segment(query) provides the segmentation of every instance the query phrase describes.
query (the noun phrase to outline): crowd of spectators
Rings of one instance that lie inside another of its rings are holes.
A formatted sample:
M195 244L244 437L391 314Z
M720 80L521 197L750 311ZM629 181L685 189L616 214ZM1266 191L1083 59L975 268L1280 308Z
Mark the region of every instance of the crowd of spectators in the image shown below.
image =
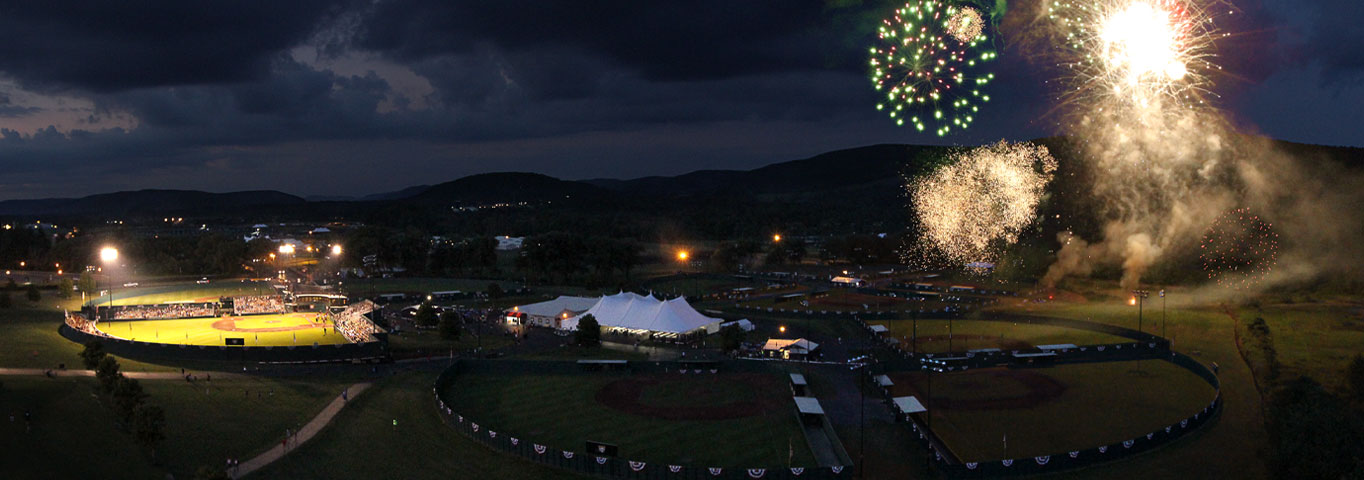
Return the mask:
M244 296L232 297L234 315L266 314L271 313L286 313L286 308L283 297L276 295L261 295L257 296Z
M68 313L66 316L66 323L71 327L79 331L89 334L99 336L107 336L95 327L95 323L91 321L83 315L78 314Z
M113 319L118 320L137 320L160 319L193 318L216 316L216 303L176 303L174 304L144 305L135 305L114 307Z
M372 335L381 331L365 314L373 311L374 306L372 302L366 301L348 307L334 317L333 322L337 331L341 333L349 340L355 343L362 343L375 340Z

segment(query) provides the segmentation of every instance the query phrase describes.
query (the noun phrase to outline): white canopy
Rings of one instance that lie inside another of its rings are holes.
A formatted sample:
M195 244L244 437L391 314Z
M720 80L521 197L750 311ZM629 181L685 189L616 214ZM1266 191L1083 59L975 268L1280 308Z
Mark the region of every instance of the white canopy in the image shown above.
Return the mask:
M597 303L599 299L590 297L560 296L553 300L525 305L521 305L507 311L510 312L522 312L528 315L546 317L558 317L567 312L575 314L587 310Z
M912 413L925 412L926 410L916 397L912 396L894 397L893 402L897 409L902 413Z
M567 319L560 326L564 329L576 329L579 319L586 315L592 315L602 327L613 327L634 330L682 334L704 328L708 325L717 324L723 320L704 316L691 307L682 297L664 301L651 296L643 296L630 292L625 292L609 296L604 296L585 312Z
M813 397L794 397L799 413L803 414L820 415L824 415L825 413L817 399Z
M888 332L888 328L884 325L880 324L873 324L869 327L872 332L877 333L884 333Z

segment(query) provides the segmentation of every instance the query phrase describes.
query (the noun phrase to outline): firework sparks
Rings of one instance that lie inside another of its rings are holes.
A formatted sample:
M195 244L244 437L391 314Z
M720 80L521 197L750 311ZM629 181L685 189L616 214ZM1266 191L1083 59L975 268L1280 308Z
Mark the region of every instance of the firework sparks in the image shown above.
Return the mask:
M964 43L968 43L981 35L983 27L983 19L979 11L973 8L967 7L962 7L949 17L946 25L946 29L949 34L959 42Z
M996 58L996 53L981 47L986 39L982 31L984 23L977 10L949 5L940 0L919 0L907 4L885 20L878 30L880 46L870 48L871 79L876 90L886 95L876 109L886 112L897 125L912 124L918 131L926 131L931 123L937 135L943 136L955 129L966 129L979 111L979 103L989 102L989 96L981 90L994 78L993 73L983 72L984 64Z
M1206 73L1217 68L1210 63L1213 34L1212 19L1195 3L1203 0L1053 0L1047 6L1047 13L1060 32L1062 42L1074 52L1074 57L1065 63L1075 72L1078 81L1072 93L1112 97L1133 105L1146 106L1168 98L1187 105L1201 104L1208 85Z
M1222 286L1237 289L1248 289L1266 277L1277 264L1278 235L1273 226L1245 208L1240 208L1229 212L1218 218L1205 234L1200 249L1200 259L1209 278Z
M953 155L951 163L920 179L909 186L913 207L918 214L922 232L922 239L956 265L994 261L998 245L1015 242L1021 231L1033 222L1044 189L1058 165L1045 147L1028 143L1012 144L1001 142Z

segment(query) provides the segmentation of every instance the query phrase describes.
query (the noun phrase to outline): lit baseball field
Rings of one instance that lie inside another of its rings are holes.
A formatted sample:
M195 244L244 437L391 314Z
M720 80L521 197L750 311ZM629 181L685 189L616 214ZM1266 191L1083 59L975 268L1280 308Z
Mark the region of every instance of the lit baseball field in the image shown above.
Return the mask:
M115 287L112 304L116 306L160 304L174 302L216 302L222 297L253 295L270 295L276 293L271 285L266 282L225 281L208 284L183 284L148 287ZM111 304L107 295L91 299L85 304L103 307ZM101 289L108 287L100 284Z
M193 345L223 346L228 338L240 338L245 346L335 345L349 343L343 335L333 330L333 323L316 313L290 313L280 314L201 318L191 319L121 321L99 322L96 328L113 337L146 342Z

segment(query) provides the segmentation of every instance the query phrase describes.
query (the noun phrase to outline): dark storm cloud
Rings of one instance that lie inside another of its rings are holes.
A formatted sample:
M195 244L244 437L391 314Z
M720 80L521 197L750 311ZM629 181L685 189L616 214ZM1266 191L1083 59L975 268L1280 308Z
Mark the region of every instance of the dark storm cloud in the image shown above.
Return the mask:
M981 143L1006 138L1016 140L1054 133L1056 87L1045 82L1056 73L1027 60L1034 52L1004 43L991 98L970 131L943 140L896 127L872 108L877 98L865 77L866 47L880 16L900 1L530 1L379 0L374 2L305 0L280 2L15 2L0 8L0 80L11 79L30 92L67 95L93 103L73 126L0 131L0 164L13 175L0 180L1 196L48 196L76 184L98 191L147 185L225 190L266 187L301 193L370 192L487 171L523 168L577 178L678 172L696 168L745 167L871 143ZM1276 5L1241 5L1217 57L1229 72L1217 84L1250 90L1245 108L1273 134L1275 122L1310 125L1259 99L1287 98L1278 89L1314 95L1272 75L1314 61L1325 77L1349 79L1362 69L1356 20L1361 5L1332 0L1301 7L1287 0L1265 0ZM0 119L15 122L78 109L61 103L23 104L0 101ZM325 184L270 183L332 164L338 167ZM398 175L380 187L370 186L375 173ZM408 70L420 88L384 69ZM1010 12L1027 12L1027 2L1013 2ZM301 58L298 50L316 51L318 59ZM373 163L413 167L373 169ZM136 121L118 124L119 114Z
M268 58L278 51L298 43L334 8L324 0L263 1L197 1L167 0L131 2L94 0L69 2L29 1L7 2L0 10L0 70L18 79L24 87L34 90L75 89L104 92L143 87L233 82L268 74Z
M830 16L850 14L846 10L828 9L821 3L778 0L736 2L717 0L646 2L634 0L585 2L518 0L491 2L454 2L438 0L400 0L380 3L359 29L355 44L363 48L387 52L400 59L415 60L452 53L470 53L488 42L509 50L575 49L594 52L618 64L638 70L649 80L684 80L718 78L784 70L858 66L862 62L828 50L828 46L852 32L834 31Z

